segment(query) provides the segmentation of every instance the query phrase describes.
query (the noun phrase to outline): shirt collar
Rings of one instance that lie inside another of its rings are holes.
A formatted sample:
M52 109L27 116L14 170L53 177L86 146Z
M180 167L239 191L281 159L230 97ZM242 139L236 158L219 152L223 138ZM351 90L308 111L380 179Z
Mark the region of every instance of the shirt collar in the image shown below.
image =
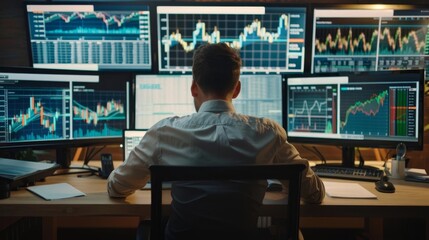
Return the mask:
M199 112L235 112L235 109L231 102L226 101L222 100L210 100L202 103L202 104L200 107Z

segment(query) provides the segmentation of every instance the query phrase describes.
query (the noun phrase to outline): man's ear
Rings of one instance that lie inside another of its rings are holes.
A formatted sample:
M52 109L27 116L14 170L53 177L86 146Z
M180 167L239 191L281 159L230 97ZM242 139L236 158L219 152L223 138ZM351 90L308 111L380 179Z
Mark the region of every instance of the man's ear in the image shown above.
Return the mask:
M242 82L238 81L236 86L234 90L232 98L235 99L239 94L241 90L241 83Z
M191 86L191 93L193 97L197 97L198 95L198 86L194 80L193 79Z

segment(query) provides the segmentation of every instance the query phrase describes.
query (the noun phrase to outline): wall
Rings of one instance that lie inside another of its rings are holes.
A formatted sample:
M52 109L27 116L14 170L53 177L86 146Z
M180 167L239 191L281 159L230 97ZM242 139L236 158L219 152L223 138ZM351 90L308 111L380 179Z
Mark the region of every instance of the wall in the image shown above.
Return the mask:
M0 66L30 66L29 49L27 43L26 22L26 18L24 14L24 0L0 0ZM429 138L429 96L425 97L425 124L428 129L425 132L424 143L425 141L424 151L416 151L408 153L411 159L410 166L424 168L426 163L429 169ZM305 3L314 4L337 3L374 3L371 1L363 1L319 0L291 0L287 1L280 1L283 3ZM325 146L319 146L319 150L324 154L327 159L340 159L341 154L340 150L335 147ZM302 146L298 146L303 156L309 159L318 159L312 153ZM115 159L121 158L121 150L117 147L105 150L114 153ZM364 157L367 159L374 159L373 150L363 150ZM410 2L406 1L397 1L379 0L378 3L387 3L406 4ZM428 0L415 0L412 4L422 4L429 8ZM264 1L265 2L277 2L272 0Z

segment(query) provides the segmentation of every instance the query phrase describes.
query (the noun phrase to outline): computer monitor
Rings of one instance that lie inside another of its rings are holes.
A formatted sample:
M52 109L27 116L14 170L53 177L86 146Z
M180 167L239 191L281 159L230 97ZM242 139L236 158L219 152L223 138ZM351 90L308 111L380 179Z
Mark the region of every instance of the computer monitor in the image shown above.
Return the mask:
M85 3L78 4L70 2L64 2L60 4L38 3L26 3L26 10L28 22L28 35L31 48L31 56L33 67L40 68L91 70L151 70L152 66L151 45L150 14L149 5L134 3L122 3L107 2Z
M123 132L123 161L125 162L133 149L138 145L146 133L148 131L145 129L125 129Z
M182 3L170 5L163 5L157 6L157 16L158 64L160 72L191 72L193 51L200 45L214 43L223 42L235 49L239 50L242 60L242 71L246 73L267 73L304 72L306 17L306 6L289 6L272 4L268 6L252 4L241 5L222 3Z
M195 113L195 108L192 96L190 90L192 82L192 75L136 75L135 80L135 129L148 129L161 119L174 116L183 116ZM282 115L282 75L241 75L240 79L242 87L239 96L232 101L238 113L260 117L272 118L280 124L283 122Z
M125 81L112 82L103 80L96 72L24 68L0 68L0 120L0 149L83 146L98 144L121 143L122 130L128 128L128 105L129 83Z
M422 150L423 146L423 119L424 113L423 70L403 70L397 71L363 72L359 73L316 74L299 76L285 76L284 83L284 126L287 131L288 139L291 143L326 144L342 146L343 151L342 164L346 166L354 166L354 152L356 147L395 148L399 143L403 143L410 149Z
M429 36L428 30L429 20L429 8L415 5L339 5L314 7L312 46L312 73L335 72L371 71L407 69L429 69L429 48L427 40Z
M122 79L106 79L100 75L100 81L96 83L80 82L72 82L72 128L72 140L93 140L109 138L121 138L123 129L129 128L129 96L130 86L129 82Z

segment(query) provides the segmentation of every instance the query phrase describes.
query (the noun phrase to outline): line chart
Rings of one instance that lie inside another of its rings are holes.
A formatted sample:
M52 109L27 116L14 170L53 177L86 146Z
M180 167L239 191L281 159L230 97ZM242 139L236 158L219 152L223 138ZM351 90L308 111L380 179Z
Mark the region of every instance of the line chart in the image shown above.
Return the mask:
M389 132L389 101L389 92L386 86L369 86L349 85L346 87L342 87L340 91L340 100L341 104L340 111L340 117L341 121L340 128L340 132L344 134L353 134L370 135L387 136Z
M380 36L380 54L387 55L420 55L425 54L427 27L423 28L406 28L402 26L390 28L388 27L383 28L382 34Z
M336 133L336 123L335 119L336 113L336 89L329 85L320 85L307 88L301 88L289 89L289 99L288 112L289 124L288 129L294 131L308 132L325 133Z
M158 13L158 39L159 67L160 71L191 71L193 51L200 45L222 42L239 51L242 59L242 71L247 72L303 72L305 20L305 9L293 8L274 8L270 11L266 10L264 14L232 14L206 13L202 14L192 13Z

